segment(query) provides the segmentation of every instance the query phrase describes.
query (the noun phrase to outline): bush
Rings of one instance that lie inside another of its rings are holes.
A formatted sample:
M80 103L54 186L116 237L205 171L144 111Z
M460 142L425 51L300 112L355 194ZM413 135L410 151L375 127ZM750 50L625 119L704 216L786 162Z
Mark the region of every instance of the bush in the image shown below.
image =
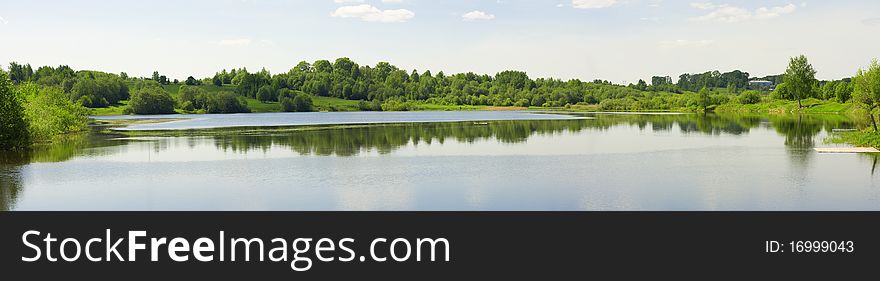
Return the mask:
M216 94L208 95L206 102L206 109L207 113L248 113L250 111L244 98L230 92L223 91Z
M737 99L740 104L755 104L760 102L761 100L761 94L755 91L746 91L741 94L740 95Z
M36 141L48 141L60 135L81 131L87 129L89 111L88 109L70 101L63 92L61 88L53 87L43 87L33 84L23 85L19 89L27 101L25 104L25 114L28 125L28 129L31 140Z
M275 94L275 90L270 86L266 85L259 88L256 95L256 99L261 102L268 103L266 102L277 101L277 95Z
M413 102L409 101L403 101L396 99L389 99L381 104L382 111L406 111L415 110L416 106Z
M174 101L170 95L160 87L145 87L136 91L131 95L131 99L129 103L130 112L136 114L169 114L174 113Z
M300 93L296 94L294 98L282 98L281 103L283 112L308 112L313 111L313 103L311 98L308 94Z
M196 108L193 106L192 102L188 101L182 102L179 108L182 110L189 112L195 111Z
M181 85L178 91L178 103L180 104L180 108L184 110L191 111L197 109L204 109L208 93L206 90L200 87L196 87ZM188 102L192 109L186 109L186 105Z
M0 70L0 149L4 150L9 149L18 149L28 146L30 140L28 132L28 126L25 117L24 108L23 104L24 100L20 94L12 88L11 82L7 77L6 73Z
M382 103L377 100L373 100L369 102L362 100L358 102L358 109L362 111L382 111Z

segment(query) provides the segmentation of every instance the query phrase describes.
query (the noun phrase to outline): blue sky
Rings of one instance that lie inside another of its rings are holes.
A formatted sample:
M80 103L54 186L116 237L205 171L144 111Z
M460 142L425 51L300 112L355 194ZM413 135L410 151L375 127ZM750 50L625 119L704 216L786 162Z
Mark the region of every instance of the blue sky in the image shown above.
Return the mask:
M261 0L192 1L54 1L0 0L0 64L16 61L40 65L68 64L75 68L114 72L125 71L134 76L148 76L154 69L175 78L210 76L220 68L243 67L254 69L265 67L274 73L288 70L299 61L348 57L364 65L386 60L404 69L461 72L495 73L507 69L524 70L534 77L605 79L620 83L658 75L676 76L685 72L741 69L757 76L782 73L790 56L806 54L823 80L851 76L880 52L880 1L682 1L660 0L558 0L542 1L508 0L465 1L389 0L323 0L301 1Z

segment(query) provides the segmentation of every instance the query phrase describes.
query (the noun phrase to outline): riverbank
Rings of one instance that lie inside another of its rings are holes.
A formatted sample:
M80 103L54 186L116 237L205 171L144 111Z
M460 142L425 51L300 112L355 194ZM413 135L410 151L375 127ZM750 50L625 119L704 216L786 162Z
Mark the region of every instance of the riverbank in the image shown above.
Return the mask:
M851 103L842 103L813 99L802 100L803 108L799 108L796 101L780 100L767 101L754 104L727 103L711 107L707 110L718 113L724 113L791 114L803 113L814 114L838 114L861 113L858 108ZM637 110L633 111L605 110L597 104L581 104L558 107L549 107L533 106L527 107L505 106L471 105L444 105L419 102L414 104L411 111L466 111L481 110L485 111L522 110L572 112L680 112L684 113L703 112L699 109L686 107L669 110ZM312 97L315 111L320 112L348 112L361 111L358 100L347 100L329 97ZM247 98L248 105L253 113L281 112L281 105L277 102L260 102L254 99ZM93 116L116 116L125 115L124 111L128 101L122 101L119 105L93 109ZM191 113L178 110L177 113L185 115L202 113Z
M837 133L829 139L829 142L834 143L843 143L848 144L859 147L871 147L880 149L880 134L872 130L874 129L867 129L862 131L848 132Z

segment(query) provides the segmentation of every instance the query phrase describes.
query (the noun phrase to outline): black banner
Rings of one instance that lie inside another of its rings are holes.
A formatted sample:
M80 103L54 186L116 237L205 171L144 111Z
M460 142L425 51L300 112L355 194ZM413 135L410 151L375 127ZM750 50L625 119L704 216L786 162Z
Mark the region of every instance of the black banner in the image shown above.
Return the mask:
M690 277L703 280L735 276L759 278L830 277L836 279L873 276L880 261L880 213L874 212L7 212L0 214L0 267L7 276L20 276L35 280L70 277L87 277L91 280L120 279L174 279L193 278L242 279L287 278L300 280L348 278L394 280L442 279L581 279L593 277L627 278L634 277Z

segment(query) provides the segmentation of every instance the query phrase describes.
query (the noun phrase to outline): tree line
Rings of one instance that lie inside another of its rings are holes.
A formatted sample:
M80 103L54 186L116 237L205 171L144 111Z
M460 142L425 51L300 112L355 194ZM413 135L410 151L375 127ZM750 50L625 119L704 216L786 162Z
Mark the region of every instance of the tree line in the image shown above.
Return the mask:
M414 110L418 104L511 106L526 107L559 107L578 104L597 105L604 110L646 110L705 109L714 105L731 102L752 103L759 102L762 93L748 91L749 80L765 79L779 85L774 97L795 100L789 91L793 83L785 83L784 75L773 75L760 78L750 77L749 73L738 70L728 72L710 71L702 73L679 75L677 82L668 76L653 76L649 84L643 80L625 86L614 84L604 80L582 81L578 79L530 78L525 72L509 70L490 75L470 72L447 75L443 72L404 70L384 61L372 66L359 64L347 58L339 58L334 61L318 60L312 63L302 61L287 72L272 74L264 68L256 72L250 72L245 68L222 70L209 78L199 79L190 76L184 81L171 80L155 71L150 78L131 78L126 73L114 74L92 71L75 71L66 66L53 67L43 66L34 71L30 65L10 64L10 78L15 83L30 82L61 87L71 100L86 107L97 108L120 104L122 100L172 102L173 111L217 113L248 112L247 103L224 91L201 91L203 85L212 85L219 89L228 89L236 95L268 103L278 102L283 111L307 111L312 109L311 97L318 96L363 101L358 105L360 110ZM853 91L849 78L833 81L819 81L812 78L809 93L800 98L812 97L846 102ZM180 84L193 87L177 99L162 96L161 85ZM169 113L167 103L160 106L130 106L132 114ZM130 90L137 83L151 81L157 83L141 98L134 98ZM158 109L158 111L143 111L139 109ZM800 94L803 89L792 89Z

